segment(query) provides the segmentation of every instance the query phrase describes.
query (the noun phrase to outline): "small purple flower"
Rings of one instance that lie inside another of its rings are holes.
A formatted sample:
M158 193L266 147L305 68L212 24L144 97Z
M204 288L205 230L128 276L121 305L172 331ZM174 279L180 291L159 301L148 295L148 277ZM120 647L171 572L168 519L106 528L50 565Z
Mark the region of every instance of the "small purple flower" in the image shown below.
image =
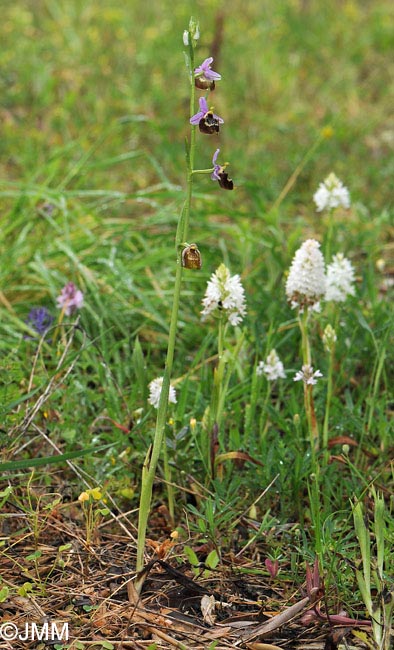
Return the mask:
M220 178L219 173L221 172L222 168L219 164L216 163L218 155L220 151L219 147L215 152L212 159L212 162L214 166L214 170L212 174L211 175L211 179L214 180L218 180L219 182Z
M198 125L200 131L204 133L211 134L215 132L219 133L219 125L224 123L223 119L209 110L207 102L205 97L200 97L199 101L200 111L190 118L190 123L193 125Z
M215 81L221 79L221 75L215 71L211 70L211 65L213 61L213 57L208 57L210 58L205 59L201 65L195 68L194 72L195 76L199 76L203 75L206 79Z
M219 182L219 186L223 189L232 190L234 187L232 179L228 179L228 173L224 171L228 163L223 164L225 165L220 165L216 162L220 149L217 149L214 154L212 160L213 165L214 169L211 175L211 180Z
M83 306L84 298L83 293L75 286L73 282L68 282L63 288L60 295L56 298L57 307L63 309L65 314L68 316L78 309L79 309Z
M195 84L197 88L205 90L207 89L214 90L215 86L215 81L221 80L221 75L215 71L211 70L211 65L213 61L213 57L209 57L203 61L203 63L194 70L195 80Z
M52 324L54 317L50 313L45 307L36 307L31 309L25 322L31 329L36 331L40 336L44 336L49 329ZM32 337L25 336L26 339L30 339Z

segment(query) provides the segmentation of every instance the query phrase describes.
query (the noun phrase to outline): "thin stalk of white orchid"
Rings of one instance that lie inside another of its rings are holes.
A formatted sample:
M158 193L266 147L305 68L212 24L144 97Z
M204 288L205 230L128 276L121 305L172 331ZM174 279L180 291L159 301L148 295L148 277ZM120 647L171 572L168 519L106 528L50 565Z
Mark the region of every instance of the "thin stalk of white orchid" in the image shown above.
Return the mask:
M317 452L319 448L319 434L317 421L314 407L313 392L313 384L304 381L304 401L307 418L310 443L311 462L312 472L310 478L309 495L310 499L312 519L315 536L315 550L318 557L321 558L321 532L322 528L321 524L320 507L320 469L317 457ZM306 306L303 313L299 315L299 321L302 339L302 346L303 362L304 366L311 367L311 351L308 333L308 309Z
M255 417L261 389L261 376L256 371L256 364L252 376L252 383L251 387L249 404L245 408L244 443L245 448L248 448L251 432L254 427ZM260 420L265 412L265 406L264 404Z
M322 440L324 465L326 466L328 464L329 456L328 444L329 426L330 408L332 399L333 389L333 370L335 351L334 346L329 353L329 359L327 379L327 389L326 398L325 413L323 427Z
M230 353L225 347L225 339L228 323L222 313L219 318L218 337L218 365L214 372L214 387L212 399L209 431L212 431L215 424L220 433L226 397L230 380L244 340L244 333L240 336L234 349ZM211 471L211 476L214 476L214 468L212 465L210 444L208 447L208 465Z
M315 552L321 563L322 559L322 534L321 511L321 495L320 474L318 464L316 470L310 477L308 485L308 491L310 504L312 525L313 525L315 545Z
M331 257L331 247L333 239L334 225L334 208L331 208L328 212L328 225L325 244L325 259L330 261Z
M329 433L329 423L330 413L333 391L333 373L335 357L335 343L337 339L336 333L339 313L337 309L334 319L335 325L334 329L330 324L324 329L323 340L325 348L329 355L328 371L327 378L327 388L324 420L322 437L323 457L324 466L327 466L329 459L328 439Z
M229 384L234 368L236 362L239 356L244 340L244 333L242 333L239 338L233 350L227 355L225 351L222 356L223 371L221 379L220 398L219 398L217 414L217 422L220 427L224 410L226 396Z
M221 312L218 321L219 321L218 332L218 365L214 370L214 382L208 430L210 435L213 435L215 424L218 431L220 427L220 417L219 412L222 399L221 395L224 371L224 331L225 325L223 315ZM214 463L215 462L211 452L212 446L212 442L211 440L207 447L207 451L208 455L207 460L207 465L209 469L209 474L212 478L215 472Z
M261 413L259 425L259 430L260 442L263 442L265 439L269 424L269 420L267 416L267 406L270 399L272 387L270 382L267 382L267 387L264 399L261 410Z
M304 382L304 399L309 431L311 450L313 465L316 465L316 453L319 448L319 431L314 408L313 393L312 395L313 385ZM302 339L302 347L303 365L311 367L311 352L308 331L308 308L306 307L301 315L299 313L299 323Z
M187 148L186 154L187 168L187 182L186 199L179 218L176 235L176 272L171 317L169 331L167 352L153 442L148 451L143 466L138 525L137 554L136 567L137 573L143 569L144 563L144 552L148 519L151 505L152 491L157 466L161 453L167 416L168 401L176 340L183 268L182 263L182 242L187 242L193 186L193 169L195 153L195 126L190 126L190 144ZM190 75L190 116L194 114L195 94L194 80L192 72L194 68L194 48L192 34L188 31ZM137 592L141 591L143 580L137 580L136 585Z

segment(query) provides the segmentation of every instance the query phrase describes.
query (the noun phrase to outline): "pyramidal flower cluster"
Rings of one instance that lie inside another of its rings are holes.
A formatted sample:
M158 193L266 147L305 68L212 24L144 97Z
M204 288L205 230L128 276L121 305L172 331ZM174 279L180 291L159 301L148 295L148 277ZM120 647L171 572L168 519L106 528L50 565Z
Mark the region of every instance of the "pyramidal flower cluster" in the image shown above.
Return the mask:
M274 348L268 355L265 361L261 361L258 365L255 372L259 375L265 375L268 381L274 381L280 378L286 378L283 364Z
M350 196L348 190L332 171L327 178L319 185L318 189L313 196L313 199L316 205L316 210L319 212L326 210L334 209L338 207L342 207L346 209L350 208Z
M57 307L62 309L67 316L69 316L82 307L84 303L84 296L81 290L79 290L73 282L69 282L64 286L56 300L57 304Z
M222 263L208 281L205 296L203 300L202 320L205 320L210 314L219 315L224 313L231 325L235 326L242 322L243 318L246 313L246 305L244 291L240 278L238 274L231 276L228 268Z
M291 265L286 283L286 295L291 304L292 308L299 308L302 312L307 306L316 311L320 311L320 300L324 297L326 290L326 283L324 259L320 249L320 243L313 239L307 239L296 252Z
M334 254L332 263L327 266L325 301L344 302L349 295L355 296L355 290L354 286L355 278L354 269L351 263L342 253L339 253L335 255Z

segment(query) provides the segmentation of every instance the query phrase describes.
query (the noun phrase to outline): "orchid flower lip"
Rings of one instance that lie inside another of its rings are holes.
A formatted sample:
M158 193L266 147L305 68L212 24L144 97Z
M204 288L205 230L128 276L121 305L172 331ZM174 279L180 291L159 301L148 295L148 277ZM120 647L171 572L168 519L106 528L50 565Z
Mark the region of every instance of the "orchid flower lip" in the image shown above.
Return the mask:
M190 123L193 125L199 125L201 131L207 133L212 133L219 131L219 125L224 123L224 120L207 107L208 105L205 97L200 97L199 102L200 110L194 115L190 119ZM205 125L208 128L204 128Z

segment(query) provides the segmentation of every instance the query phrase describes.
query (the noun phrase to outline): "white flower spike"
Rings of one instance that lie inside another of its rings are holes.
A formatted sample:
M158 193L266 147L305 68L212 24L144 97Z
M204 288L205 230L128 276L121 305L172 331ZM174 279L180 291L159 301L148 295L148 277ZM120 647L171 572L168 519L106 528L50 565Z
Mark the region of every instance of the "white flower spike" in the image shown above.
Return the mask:
M328 265L327 270L326 286L325 301L344 302L349 295L355 296L354 282L355 280L354 269L351 263L342 253L339 253L335 255L334 254L332 263Z
M350 196L348 190L337 177L334 173L330 173L328 177L320 184L318 189L313 196L313 199L316 205L316 209L319 213L324 210L328 210L340 207L347 209L350 207Z
M265 362L261 361L258 365L255 372L259 375L265 374L268 381L274 381L280 378L286 378L284 367L282 362L277 354L274 348L267 357Z
M228 268L223 264L221 264L208 282L205 296L202 302L203 306L202 315L202 321L213 312L225 313L230 324L235 326L242 322L243 318L246 313L246 304L244 295L244 291L239 274L231 276Z
M320 311L320 300L324 297L326 286L324 259L320 250L320 243L313 239L307 239L296 252L291 265L286 283L286 294L292 308L299 308L301 313L305 307L309 307L316 311Z

